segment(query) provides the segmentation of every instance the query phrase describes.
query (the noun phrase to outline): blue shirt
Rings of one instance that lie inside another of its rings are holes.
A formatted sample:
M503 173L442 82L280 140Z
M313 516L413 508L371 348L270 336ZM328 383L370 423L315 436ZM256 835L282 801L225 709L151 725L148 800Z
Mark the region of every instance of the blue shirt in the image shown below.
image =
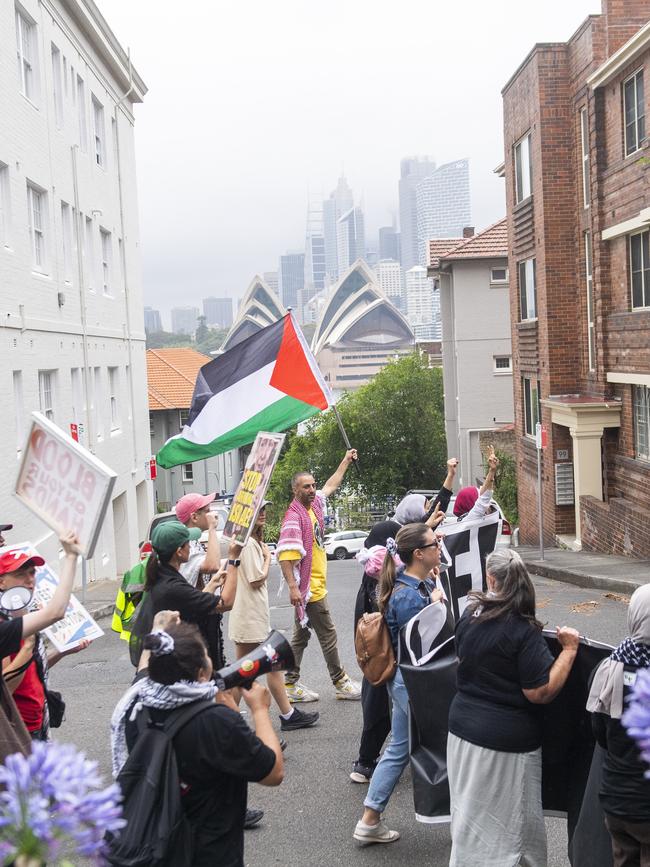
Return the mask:
M394 650L397 656L398 648L399 630L414 616L431 603L430 595L435 588L434 582L429 579L422 581L403 572L397 576L394 589L387 606L384 616L389 629Z

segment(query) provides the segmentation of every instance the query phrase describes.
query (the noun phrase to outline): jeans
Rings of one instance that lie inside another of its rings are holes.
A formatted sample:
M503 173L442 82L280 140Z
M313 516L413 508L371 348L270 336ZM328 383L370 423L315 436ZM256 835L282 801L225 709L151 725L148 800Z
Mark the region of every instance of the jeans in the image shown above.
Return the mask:
M302 657L311 637L311 629L315 632L321 647L331 680L335 684L346 675L340 661L337 644L337 636L328 605L327 595L323 599L307 603L306 610L310 628L303 627L296 619L291 644L295 660L295 667L285 673L285 682L289 684L295 683L299 680Z
M363 805L380 813L384 811L392 793L409 759L409 741L408 696L401 673L398 669L394 679L387 684L392 703L392 717L391 738L372 776L368 792Z

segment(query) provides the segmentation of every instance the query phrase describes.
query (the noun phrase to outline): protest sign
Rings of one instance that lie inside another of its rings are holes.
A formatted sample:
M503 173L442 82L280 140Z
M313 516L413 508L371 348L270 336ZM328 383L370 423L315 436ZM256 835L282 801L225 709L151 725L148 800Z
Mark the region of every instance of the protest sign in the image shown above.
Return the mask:
M70 598L64 618L43 631L58 652L62 652L74 648L84 639L93 640L104 635L103 631L74 595ZM32 607L39 606L44 607L51 601L59 582L58 575L46 564L36 568L34 593ZM28 555L38 555L37 551L29 542L18 545L7 546L0 549L0 553L9 549L25 551Z
M243 474L234 496L223 532L224 538L243 546L248 540L253 528L286 434L263 432L259 432L256 438L247 461Z
M33 421L23 453L14 493L24 504L59 535L71 528L79 538L81 554L86 558L92 557L99 532L115 483L116 473L38 412L32 412Z

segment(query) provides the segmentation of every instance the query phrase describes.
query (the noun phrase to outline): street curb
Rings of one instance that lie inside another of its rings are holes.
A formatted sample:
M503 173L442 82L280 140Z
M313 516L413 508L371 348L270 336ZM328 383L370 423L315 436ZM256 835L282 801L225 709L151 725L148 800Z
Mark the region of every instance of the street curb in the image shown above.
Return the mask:
M104 619L111 616L114 610L114 603L112 602L93 608L89 608L88 610L93 619L97 620Z
M621 579L596 576L551 565L542 560L523 559L528 571L536 575L589 589L630 594L648 582L631 579Z

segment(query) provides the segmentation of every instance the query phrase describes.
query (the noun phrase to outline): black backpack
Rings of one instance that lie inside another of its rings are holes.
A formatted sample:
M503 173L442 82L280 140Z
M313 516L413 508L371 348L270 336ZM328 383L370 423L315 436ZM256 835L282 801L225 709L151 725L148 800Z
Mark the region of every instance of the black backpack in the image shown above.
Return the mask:
M175 735L196 715L215 705L213 701L199 700L170 712L162 724L154 723L146 707L140 712L137 719L139 734L137 740L117 778L123 797L123 816L128 824L116 834L106 833L107 863L113 867L192 867L193 859L192 831L183 811L177 763L173 742Z

